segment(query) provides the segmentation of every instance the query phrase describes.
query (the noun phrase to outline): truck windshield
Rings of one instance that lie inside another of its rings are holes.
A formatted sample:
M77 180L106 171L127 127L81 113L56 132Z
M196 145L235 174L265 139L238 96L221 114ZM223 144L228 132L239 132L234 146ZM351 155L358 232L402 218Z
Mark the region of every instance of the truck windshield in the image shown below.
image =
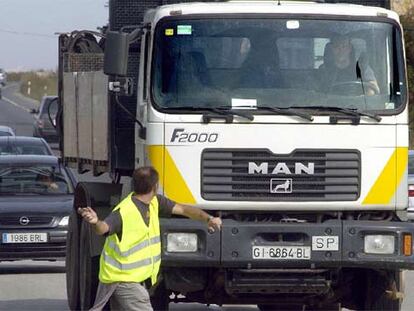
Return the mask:
M244 18L210 19L189 19L185 20L167 19L160 22L155 31L155 46L152 69L152 97L157 107L163 109L169 109L189 107L196 108L224 106L234 107L247 106L260 110L260 106L285 108L290 107L330 106L367 111L391 112L403 104L405 96L405 85L403 63L403 56L398 28L389 23L373 21L318 20L304 19ZM269 109L262 113L271 113Z

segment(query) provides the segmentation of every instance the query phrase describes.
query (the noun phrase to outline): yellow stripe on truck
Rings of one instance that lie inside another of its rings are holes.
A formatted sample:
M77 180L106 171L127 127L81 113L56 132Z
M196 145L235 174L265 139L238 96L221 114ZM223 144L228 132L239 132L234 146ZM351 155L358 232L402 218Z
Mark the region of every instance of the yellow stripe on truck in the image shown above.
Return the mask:
M148 154L151 164L157 171L159 173L160 181L163 187L164 166L164 146L156 145L150 145L152 146L147 146Z
M160 182L162 186L167 197L179 203L190 204L195 204L196 202L190 190L181 174L178 169L175 163L168 150L165 146L159 145L152 145L147 147L148 149L148 153L151 163L159 173L160 177Z
M408 147L397 147L391 156L386 165L362 203L366 205L371 204L389 204L391 200L394 196L397 188L407 168L408 156Z

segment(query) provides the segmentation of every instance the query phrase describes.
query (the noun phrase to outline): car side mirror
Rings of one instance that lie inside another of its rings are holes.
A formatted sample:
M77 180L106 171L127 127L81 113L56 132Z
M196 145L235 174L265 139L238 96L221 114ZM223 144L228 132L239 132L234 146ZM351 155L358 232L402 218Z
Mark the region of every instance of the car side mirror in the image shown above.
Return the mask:
M33 114L38 114L39 112L39 110L38 109L34 109L34 108L30 110L30 113Z
M52 99L52 101L50 101L47 111L48 111L47 115L50 122L53 126L55 129L56 127L56 112L53 116L52 113L52 111L56 111L57 112L59 107L58 106L59 104L57 96L56 98ZM55 109L50 109L53 107Z

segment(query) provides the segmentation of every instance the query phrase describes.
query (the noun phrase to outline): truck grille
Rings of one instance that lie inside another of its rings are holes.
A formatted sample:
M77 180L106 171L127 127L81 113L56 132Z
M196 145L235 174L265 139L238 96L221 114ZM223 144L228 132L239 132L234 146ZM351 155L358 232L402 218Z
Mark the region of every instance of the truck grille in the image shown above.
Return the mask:
M360 153L356 150L298 150L286 155L277 155L266 149L205 149L202 154L201 163L201 195L206 200L241 201L352 201L357 200L360 194Z

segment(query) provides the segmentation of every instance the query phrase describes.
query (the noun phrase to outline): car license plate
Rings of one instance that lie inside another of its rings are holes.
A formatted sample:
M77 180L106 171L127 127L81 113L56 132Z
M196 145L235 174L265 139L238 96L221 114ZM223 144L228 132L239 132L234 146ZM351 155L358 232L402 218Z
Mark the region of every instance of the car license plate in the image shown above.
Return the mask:
M2 236L2 243L46 243L47 241L47 233L3 233Z
M310 247L304 246L253 246L252 253L253 259L263 259L286 260L311 260L311 251Z

